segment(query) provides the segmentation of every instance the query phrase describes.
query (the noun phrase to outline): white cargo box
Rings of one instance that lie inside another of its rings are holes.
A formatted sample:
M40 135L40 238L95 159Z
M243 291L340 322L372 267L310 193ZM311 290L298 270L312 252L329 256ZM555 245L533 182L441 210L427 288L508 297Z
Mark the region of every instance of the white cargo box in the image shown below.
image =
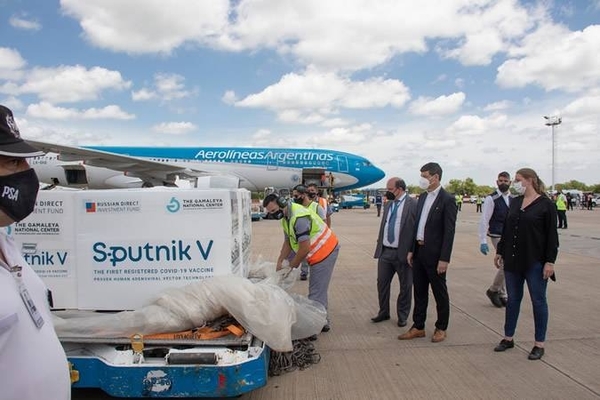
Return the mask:
M60 305L59 308L77 308L77 273L75 219L73 213L75 206L75 200L71 191L40 191L33 213L26 219L9 227L7 232L14 236L26 261L38 274L52 291L55 306Z
M182 286L193 281L226 274L247 276L251 236L250 207L250 192L243 189L186 189L153 188L139 189L83 191L40 191L35 212L25 220L13 226L12 233L22 248L23 254L52 291L56 308L70 308L104 310L136 309L148 303L158 293L166 288Z

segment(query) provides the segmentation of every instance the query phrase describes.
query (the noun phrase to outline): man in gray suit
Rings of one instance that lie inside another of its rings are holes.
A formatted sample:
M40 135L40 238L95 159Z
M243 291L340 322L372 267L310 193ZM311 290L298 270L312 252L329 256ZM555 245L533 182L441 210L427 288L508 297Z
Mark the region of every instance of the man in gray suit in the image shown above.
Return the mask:
M398 327L406 326L411 307L412 287L413 279L412 270L407 261L407 255L412 246L412 237L415 225L417 202L406 193L406 184L401 178L393 177L386 184L386 195L387 201L384 208L374 256L378 261L377 285L379 304L379 314L370 319L375 323L390 319L390 287L394 274L398 275L400 286L400 292L396 303L398 320Z

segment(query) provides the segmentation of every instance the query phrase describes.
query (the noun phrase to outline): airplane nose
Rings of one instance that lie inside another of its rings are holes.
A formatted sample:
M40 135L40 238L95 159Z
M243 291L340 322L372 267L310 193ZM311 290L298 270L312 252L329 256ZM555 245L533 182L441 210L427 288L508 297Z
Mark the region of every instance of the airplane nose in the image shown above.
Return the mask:
M373 174L373 176L375 180L375 182L380 180L384 178L385 176L385 172L377 167L374 166L373 169L374 169Z

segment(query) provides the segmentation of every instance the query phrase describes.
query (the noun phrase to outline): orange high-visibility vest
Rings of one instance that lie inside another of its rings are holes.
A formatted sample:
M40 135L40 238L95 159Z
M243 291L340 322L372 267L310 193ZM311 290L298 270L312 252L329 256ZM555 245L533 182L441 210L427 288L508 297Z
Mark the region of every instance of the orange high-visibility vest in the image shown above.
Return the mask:
M313 265L322 261L331 254L338 244L338 240L334 233L316 213L310 209L295 203L290 203L288 207L290 215L288 219L281 219L284 232L288 237L291 248L297 253L299 246L294 229L295 221L300 217L310 217L311 221L311 229L309 235L310 249L306 259L309 265Z

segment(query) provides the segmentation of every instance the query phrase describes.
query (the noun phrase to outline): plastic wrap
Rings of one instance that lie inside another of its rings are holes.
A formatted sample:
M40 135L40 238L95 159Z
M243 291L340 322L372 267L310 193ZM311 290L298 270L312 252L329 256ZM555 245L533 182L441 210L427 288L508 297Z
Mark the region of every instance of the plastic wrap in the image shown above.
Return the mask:
M184 287L170 289L160 293L151 304L135 311L126 311L113 314L81 313L55 313L55 328L59 337L86 337L105 338L126 337L136 333L145 335L150 334L182 331L202 326L207 322L229 313L250 332L265 342L268 346L277 351L292 351L292 339L304 338L319 333L326 322L326 311L321 305L297 294L288 294L284 289L292 286L298 277L299 269L291 270L287 268L275 272L275 263L261 263L258 269L251 274L256 279L261 275L261 280L255 283L248 279L230 275L216 277L192 283Z

